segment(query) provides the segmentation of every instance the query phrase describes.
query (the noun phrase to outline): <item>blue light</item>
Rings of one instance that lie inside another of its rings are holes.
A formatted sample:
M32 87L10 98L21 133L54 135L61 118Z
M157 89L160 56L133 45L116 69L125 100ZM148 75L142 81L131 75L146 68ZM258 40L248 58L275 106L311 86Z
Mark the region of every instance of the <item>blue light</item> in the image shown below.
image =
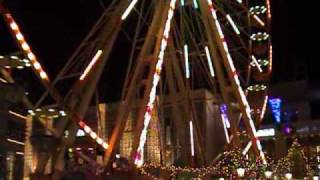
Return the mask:
M220 107L221 116L223 120L226 125L227 128L230 128L230 124L227 114L227 108L226 104L222 104Z
M276 123L280 123L281 121L281 106L282 100L279 98L270 98L269 100L269 104L271 108L272 113L276 121Z

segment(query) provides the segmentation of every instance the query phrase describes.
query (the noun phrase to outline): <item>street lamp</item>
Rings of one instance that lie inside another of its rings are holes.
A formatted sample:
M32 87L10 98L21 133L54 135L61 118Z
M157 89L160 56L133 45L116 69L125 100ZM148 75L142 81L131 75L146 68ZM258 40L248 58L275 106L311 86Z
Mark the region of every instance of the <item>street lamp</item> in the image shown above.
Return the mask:
M239 177L244 177L245 171L245 169L240 167L240 168L237 169L237 173Z
M292 178L292 174L290 173L286 173L285 175L286 179L291 180Z
M269 179L270 179L272 175L272 171L265 171L264 173L266 178Z

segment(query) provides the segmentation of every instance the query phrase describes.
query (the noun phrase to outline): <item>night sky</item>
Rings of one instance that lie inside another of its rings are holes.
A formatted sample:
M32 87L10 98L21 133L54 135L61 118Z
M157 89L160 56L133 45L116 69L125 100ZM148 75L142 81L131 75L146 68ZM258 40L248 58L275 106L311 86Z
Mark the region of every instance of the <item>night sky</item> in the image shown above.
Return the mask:
M12 13L22 30L34 51L44 65L45 69L49 72L49 76L53 77L59 70L98 18L102 11L101 0L58 0L52 1L30 0L8 0L4 3ZM317 28L311 28L314 23L309 20L316 19L311 15L316 12L307 9L312 5L299 4L293 0L272 0L272 9L273 19L272 32L274 56L274 67L272 83L302 79L309 79L311 86L316 88L320 82L317 73L317 68L310 63L317 58L316 48L311 52L310 41L316 34ZM10 51L15 49L13 42L8 39L7 34L2 29L6 27L1 22L0 26L1 30L0 48L0 52ZM104 86L110 88L103 88L107 93L108 99L116 99L119 93L114 94L113 90L121 87L118 81L106 78ZM121 64L113 64L113 67L106 70L113 76L123 75L125 71ZM304 27L303 31L298 34L298 27ZM308 33L302 36L302 32ZM315 31L313 35L312 31Z

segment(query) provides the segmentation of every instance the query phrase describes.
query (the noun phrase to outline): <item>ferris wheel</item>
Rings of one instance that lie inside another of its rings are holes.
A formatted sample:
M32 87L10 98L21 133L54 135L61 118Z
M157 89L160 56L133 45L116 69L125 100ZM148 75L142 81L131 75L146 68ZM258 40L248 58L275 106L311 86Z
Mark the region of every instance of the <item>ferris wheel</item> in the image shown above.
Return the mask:
M105 164L111 162L114 157L130 113L133 108L137 109L135 118L134 139L132 143L131 161L138 166L142 166L144 162L145 146L149 125L157 108L158 95L168 96L174 104L178 102L174 95L181 95L184 103L182 107L174 108L174 121L178 136L184 141L190 141L191 147L183 147L186 154L196 158L200 165L202 157L194 152L202 152L201 133L198 125L200 120L197 115L192 97L192 91L201 88L206 88L214 95L219 105L226 141L231 146L243 148L247 151L252 145L252 151L265 162L265 156L255 127L260 124L264 115L268 98L267 93L270 76L272 69L272 48L270 32L271 23L270 1L266 0L243 1L239 0L170 0L158 1L136 0L121 0L112 2L56 77L51 81L20 31L19 27L9 12L4 12L4 17L26 57L30 60L32 68L47 90L35 105L35 109L42 106L45 98L50 95L61 109L58 124L54 130L57 138L63 139L63 132L67 129L70 135L67 140L63 140L59 146L60 154L56 155L57 169L63 170L62 156L67 146L73 144L78 127L82 128L87 134L106 150ZM108 141L99 136L86 123L84 116L98 84L104 68L108 62L121 31L126 31L132 40L131 49L128 55L127 73L123 88L118 112L115 118L115 126ZM239 135L244 131L249 135L247 139L240 141ZM59 90L61 86L71 89L64 96ZM37 115L36 110L29 110L30 115ZM189 132L180 129L190 128Z

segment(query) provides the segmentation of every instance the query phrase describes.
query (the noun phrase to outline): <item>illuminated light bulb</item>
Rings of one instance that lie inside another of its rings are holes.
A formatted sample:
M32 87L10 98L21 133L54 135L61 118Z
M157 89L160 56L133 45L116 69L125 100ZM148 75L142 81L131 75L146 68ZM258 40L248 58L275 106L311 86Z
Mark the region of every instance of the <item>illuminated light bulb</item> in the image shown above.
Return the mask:
M25 67L21 66L17 66L17 69L23 69Z
M34 54L31 52L30 51L27 55L30 60L35 60L36 59Z
M84 80L84 79L90 71L94 65L100 57L102 54L102 50L98 50L97 52L87 67L83 73L80 77L80 80Z
M100 145L104 142L103 141L101 138L97 138L96 142Z
M285 175L286 179L291 180L292 178L292 174L290 173L286 173Z
M33 110L28 110L28 112L31 116L35 116L35 114Z
M125 20L132 10L138 1L139 0L132 0L128 7L122 15L121 18L121 20Z
M273 172L271 171L265 171L264 173L266 178L269 178L267 179L271 178Z
M236 0L237 2L241 4L243 1L241 0Z
M214 77L215 75L214 68L213 67L211 58L210 53L207 45L205 48L205 51L208 63L211 76Z
M23 41L24 39L23 35L20 33L18 33L17 32L16 37L19 41Z
M245 169L240 167L241 168L239 168L236 170L239 177L244 177L245 171Z
M89 126L85 125L84 127L84 131L89 134L92 130L91 129Z
M12 59L18 60L19 58L16 56L10 56L11 60Z
M240 35L240 32L238 28L235 24L230 15L228 14L227 13L226 17L233 29L237 35Z
M25 42L23 42L21 46L23 50L27 51L31 50L30 49L29 45Z
M40 70L41 68L41 66L39 62L35 62L34 61L33 66L36 70Z
M136 164L136 165L138 168L142 167L143 163L143 161L139 160L138 160Z
M19 29L17 24L15 22L11 22L13 23L10 23L10 26L12 30L17 31Z
M47 74L43 71L40 71L40 78L43 79L48 79L48 78Z
M189 59L188 46L186 45L184 45L184 54L185 64L186 78L189 79L190 78L189 63Z
M319 180L319 176L313 176L313 180Z
M90 136L92 139L96 139L97 138L97 134L96 133L92 131L90 134Z
M104 149L108 149L108 145L109 146L105 141L102 145L102 146Z

